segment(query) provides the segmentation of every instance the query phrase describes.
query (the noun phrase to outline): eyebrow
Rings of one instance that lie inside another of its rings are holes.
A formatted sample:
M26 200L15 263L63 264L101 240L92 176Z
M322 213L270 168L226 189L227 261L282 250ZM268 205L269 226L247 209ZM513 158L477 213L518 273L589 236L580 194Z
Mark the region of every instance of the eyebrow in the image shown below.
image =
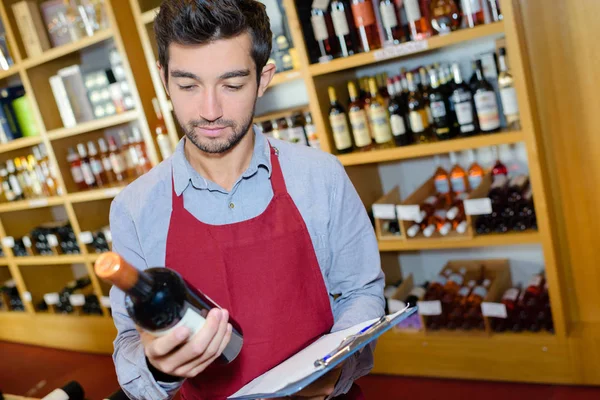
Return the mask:
M223 80L240 77L246 77L250 75L250 70L246 69L236 70L227 72L219 76L219 80ZM201 81L200 77L190 72L181 70L172 70L170 73L171 77L176 78L187 78L192 79L197 81Z

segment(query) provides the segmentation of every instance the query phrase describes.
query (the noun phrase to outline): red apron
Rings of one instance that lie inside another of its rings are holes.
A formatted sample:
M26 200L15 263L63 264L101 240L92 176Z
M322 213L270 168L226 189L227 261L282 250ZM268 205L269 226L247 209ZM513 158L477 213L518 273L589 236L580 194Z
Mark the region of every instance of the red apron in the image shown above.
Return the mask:
M305 222L287 191L276 151L271 149L273 199L262 214L249 220L227 225L208 225L198 220L184 208L183 195L178 196L172 191L172 211L167 240L166 265L178 272L191 284L198 288L231 314L242 327L244 342L242 351L231 364L223 366L213 365L193 379L186 379L181 391L184 400L219 400L231 395L253 379L274 367L330 330L333 325L333 317L326 288ZM355 386L347 399L361 399L360 390Z

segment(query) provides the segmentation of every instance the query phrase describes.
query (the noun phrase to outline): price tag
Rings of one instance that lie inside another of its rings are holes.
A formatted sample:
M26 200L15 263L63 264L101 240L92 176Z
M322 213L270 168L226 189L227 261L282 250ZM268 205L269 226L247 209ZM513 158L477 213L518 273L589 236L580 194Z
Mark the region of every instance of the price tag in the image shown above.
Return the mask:
M27 236L23 236L22 240L24 245L29 248L33 247L32 246L32 243L29 237Z
M397 214L400 220L407 221L421 221L421 211L419 205L397 205L396 208Z
M3 245L9 248L13 248L15 244L14 238L10 236L3 238L2 241Z
M112 188L110 189L103 190L106 197L115 197L121 190L121 188Z
M492 206L491 199L487 198L481 198L479 199L468 199L463 202L466 215L487 215L492 213Z
M59 244L57 237L53 234L50 234L46 235L47 240L50 247L57 247Z
M400 57L406 55L424 51L428 49L428 40L421 40L419 41L414 41L408 42L398 45L389 47L379 50L374 53L374 57L375 61L380 61L388 59Z
M74 294L69 296L69 300L72 306L74 306L79 307L84 305L85 303L85 296L82 294Z
M57 293L46 293L48 294L44 294L43 298L47 305L57 305L59 301L59 294Z
M88 231L83 231L85 232L81 232L79 236L80 241L85 244L89 244L93 243L93 237L92 233Z
M43 198L42 199L38 199L30 200L29 203L29 207L32 208L40 207L44 207L48 205L48 200Z
M109 296L102 296L100 299L100 304L106 308L111 308L111 305Z
M22 297L23 301L27 302L31 302L32 301L32 297L31 293L27 291L22 294Z
M112 241L112 235L110 230L109 229L105 229L102 231L104 235L107 242L107 243L111 243Z
M493 317L507 319L507 313L506 306L501 303L485 302L481 302L481 308L483 316L489 317Z
M395 206L392 204L373 204L372 208L373 212L373 216L377 219L392 220L396 219Z
M417 302L418 310L418 314L426 316L434 316L441 315L442 311L441 302L438 300L434 301L421 301Z

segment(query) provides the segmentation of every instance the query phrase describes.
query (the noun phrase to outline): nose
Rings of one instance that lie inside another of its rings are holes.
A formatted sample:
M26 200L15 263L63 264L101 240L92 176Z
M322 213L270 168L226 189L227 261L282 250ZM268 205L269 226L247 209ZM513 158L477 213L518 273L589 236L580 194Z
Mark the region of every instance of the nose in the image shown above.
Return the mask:
M223 111L221 106L221 102L217 93L216 88L207 88L204 92L200 107L200 116L207 121L212 122L217 120L223 116Z

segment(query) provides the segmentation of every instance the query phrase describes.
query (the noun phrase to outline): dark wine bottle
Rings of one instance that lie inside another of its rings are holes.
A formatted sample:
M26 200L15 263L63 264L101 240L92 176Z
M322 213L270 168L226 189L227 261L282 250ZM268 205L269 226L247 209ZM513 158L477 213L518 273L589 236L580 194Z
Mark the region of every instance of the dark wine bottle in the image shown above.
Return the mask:
M76 381L70 381L65 385L60 388L54 390L50 393L40 400L85 400L85 394L83 389L81 385Z
M193 335L199 331L205 323L209 311L214 308L220 308L211 299L189 284L176 272L167 268L156 267L147 269L143 271L138 270L125 261L122 257L112 251L101 255L95 264L95 271L98 276L126 292L125 302L127 311L129 315L139 327L156 336L163 336L182 325L188 327ZM240 353L243 342L242 329L231 316L229 320L233 329L230 342L217 360L221 363L226 364L232 362Z

